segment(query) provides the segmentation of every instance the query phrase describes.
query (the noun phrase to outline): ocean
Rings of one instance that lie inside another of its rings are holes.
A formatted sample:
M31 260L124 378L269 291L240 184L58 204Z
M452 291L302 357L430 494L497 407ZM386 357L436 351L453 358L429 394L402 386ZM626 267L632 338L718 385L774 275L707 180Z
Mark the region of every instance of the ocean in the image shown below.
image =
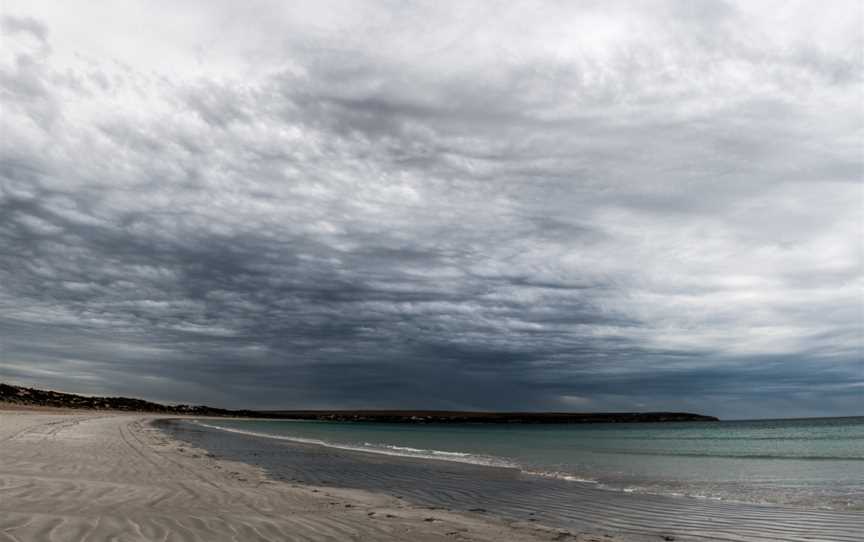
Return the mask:
M430 458L486 465L514 467L531 474L594 483L606 489L747 502L783 504L816 508L864 510L864 417L840 418L638 424L554 425L436 424L388 424L347 422L232 420L199 422L210 427L353 450L402 456Z
M275 479L319 486L337 486L384 492L422 504L459 510L480 510L519 520L599 532L671 533L739 540L864 540L864 417L846 418L633 424L552 425L426 424L213 419L163 422L161 427L176 437L224 458L260 465Z

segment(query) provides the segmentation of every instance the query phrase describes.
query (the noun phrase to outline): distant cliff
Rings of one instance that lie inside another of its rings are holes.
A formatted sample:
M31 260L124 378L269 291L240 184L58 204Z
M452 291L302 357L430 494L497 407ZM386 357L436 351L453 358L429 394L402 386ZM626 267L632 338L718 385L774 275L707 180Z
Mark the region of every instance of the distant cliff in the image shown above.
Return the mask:
M517 423L526 424L547 423L554 424L671 422L694 421L719 421L715 417L686 413L660 412L636 413L572 413L550 412L478 412L399 410L314 410L268 411L232 410L203 406L178 405L172 406L132 398L116 397L94 397L9 385L0 383L0 402L21 406L135 412L195 416L226 416L310 420L368 422L411 423Z

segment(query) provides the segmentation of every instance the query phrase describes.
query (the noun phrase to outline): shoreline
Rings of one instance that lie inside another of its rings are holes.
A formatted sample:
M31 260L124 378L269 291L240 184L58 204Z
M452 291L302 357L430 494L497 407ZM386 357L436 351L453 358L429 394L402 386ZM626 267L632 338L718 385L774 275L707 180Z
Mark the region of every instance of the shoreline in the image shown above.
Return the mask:
M618 542L648 540L638 537L570 532L533 523L510 522L483 514L468 514L409 504L403 499L366 491L273 481L260 469L244 463L214 457L206 451L167 437L164 432L150 425L156 420L176 417L111 413L51 412L0 409L0 533L3 539L42 542L101 539L187 541L365 540L432 542L451 540L486 542L501 541L577 540L584 542Z
M393 446L374 447L339 443L316 439L259 432L217 425L223 418L202 418L182 419L204 428L253 437L277 440L300 444L320 446L343 451L423 460L452 462L491 468L515 469L524 475L590 485L596 488L615 493L635 493L641 495L705 500L736 505L751 505L799 509L803 511L813 511L864 512L862 506L842 508L838 506L814 505L766 500L749 500L706 495L683 487L675 491L666 491L638 486L638 482L630 483L620 482L616 485L598 476L568 472L543 470L539 467L532 468L501 457L460 452ZM301 423L309 420L277 420L295 423ZM238 421L256 421L237 418ZM261 421L274 421L267 418Z
M812 483L821 476L826 480L846 480L861 467L862 458L857 456L795 455L792 447L788 453L777 451L769 455L750 454L684 453L680 451L664 456L663 451L634 453L633 457L644 456L651 460L656 456L690 462L686 476L669 470L669 462L640 470L615 472L599 462L607 459L588 458L596 463L572 461L556 463L554 459L568 459L560 453L554 458L536 454L531 442L533 426L505 431L482 432L466 424L457 431L441 426L393 433L395 426L379 431L350 422L314 421L319 426L308 430L303 421L265 420L260 424L252 420L227 420L201 419L189 420L201 428L251 437L301 444L317 445L336 450L393 457L460 463L489 467L512 468L526 475L586 484L599 489L619 493L693 499L732 504L794 508L805 512L813 510L864 513L863 486L854 484L854 478L842 486L829 486L829 482ZM791 485L782 477L798 468L809 476ZM729 469L744 469L764 479L763 483L746 483L747 478L738 471ZM499 435L526 440L526 449L512 447ZM580 439L569 439L575 454L579 454ZM731 427L729 431L755 431L752 427ZM616 430L620 426L608 424L600 428ZM478 443L464 439L462 430ZM336 424L336 430L324 429L330 423ZM773 441L770 435L756 440ZM609 453L615 461L617 452L613 449ZM485 438L491 438L492 445L485 445ZM848 418L861 423L862 418Z
M479 508L512 522L536 522L574 532L598 532L657 539L667 536L680 540L837 540L857 541L864 526L864 512L799 508L773 504L756 504L640 493L629 493L601 488L593 484L544 478L507 467L480 465L437 458L409 457L335 448L324 445L241 434L204 427L182 420L168 424L181 429L168 431L176 437L228 458L253 464L266 470L271 478L320 486L348 487L399 496L416 504L466 512Z

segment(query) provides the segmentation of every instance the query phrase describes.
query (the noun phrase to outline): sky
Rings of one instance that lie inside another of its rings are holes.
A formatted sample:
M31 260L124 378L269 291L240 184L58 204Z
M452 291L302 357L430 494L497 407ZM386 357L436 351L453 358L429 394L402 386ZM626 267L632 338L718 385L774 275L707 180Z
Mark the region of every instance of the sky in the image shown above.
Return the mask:
M677 410L735 418L864 414L864 6L859 2L590 1L377 2L331 1L50 2L3 0L0 26L0 381L87 394L130 395L159 401L256 408L404 408L589 411Z

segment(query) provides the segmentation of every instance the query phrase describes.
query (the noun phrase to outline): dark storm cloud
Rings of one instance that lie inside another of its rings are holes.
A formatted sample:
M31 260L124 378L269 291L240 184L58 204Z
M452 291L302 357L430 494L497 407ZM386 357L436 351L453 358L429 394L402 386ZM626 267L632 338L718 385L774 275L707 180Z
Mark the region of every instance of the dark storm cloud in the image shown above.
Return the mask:
M864 390L862 366L861 138L861 31L849 22L859 6L838 6L836 12L785 16L735 4L658 3L647 11L615 3L543 5L530 9L467 5L390 10L371 5L298 9L254 4L239 14L211 4L186 5L195 29L164 24L141 29L121 13L97 45L88 41L86 12L75 23L39 5L7 8L0 88L3 98L0 185L0 378L82 392L135 394L163 400L263 407L382 407L606 409L687 409L732 416L854 413Z

